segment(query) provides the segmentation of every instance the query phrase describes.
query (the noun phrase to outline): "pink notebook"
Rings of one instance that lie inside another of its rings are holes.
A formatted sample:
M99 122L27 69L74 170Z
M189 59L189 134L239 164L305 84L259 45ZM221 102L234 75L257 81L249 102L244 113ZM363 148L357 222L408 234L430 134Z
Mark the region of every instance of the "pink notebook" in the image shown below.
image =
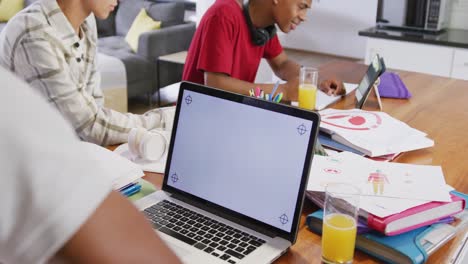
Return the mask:
M462 211L465 207L465 200L455 195L451 195L452 202L429 202L390 216L382 218L369 214L368 217L368 226L388 236L398 235L420 227L432 224L445 217L450 216Z

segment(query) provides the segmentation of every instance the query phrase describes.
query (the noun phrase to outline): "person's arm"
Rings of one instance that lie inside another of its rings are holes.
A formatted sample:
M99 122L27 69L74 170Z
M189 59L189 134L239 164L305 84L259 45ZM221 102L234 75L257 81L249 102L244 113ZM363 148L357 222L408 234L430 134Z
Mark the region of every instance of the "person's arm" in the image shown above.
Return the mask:
M56 53L61 49L58 43L51 42L46 38L38 38L33 41L24 38L12 53L13 58L11 68L18 75L45 96L52 105L58 109L61 113L72 125L79 136L86 141L102 145L109 145L126 142L130 129L136 127L143 127L149 129L159 126L161 122L161 117L159 113L153 113L149 115L135 115L128 113L124 114L104 107L97 103L96 98L88 91L95 91L96 87L87 87L87 85L99 85L97 78L98 72L94 69L94 74L91 80L81 86L77 84L77 80L72 80L73 76L79 76L78 72L72 73L73 69L69 67L64 54ZM95 67L95 62L90 62L90 67ZM102 96L102 93L97 93L96 96Z
M279 55L272 59L268 60L270 66L276 75L287 82L279 85L278 89L276 90L276 94L283 92L283 101L297 101L298 82L299 70L299 65L293 61L288 59L286 53L282 52ZM273 90L274 84L256 83L252 83L240 80L223 73L209 72L205 72L205 85L210 86L217 87L234 92L242 94L247 94L249 90L258 86L261 89L270 94Z
M271 93L275 84L257 83L252 83L234 78L224 73L206 72L204 73L205 85L220 88L229 91L237 93L246 95L250 89L257 87L261 89L266 93L272 94ZM288 83L285 84L280 84L278 88L275 93L276 94L283 92L283 101L293 101L297 100L297 91L295 97L289 93L290 89Z
M283 50L279 55L273 58L268 60L269 64L276 76L287 82L283 88L283 93L285 94L288 101L298 101L299 75L300 65L289 58Z
M181 263L178 259L157 235L154 231L149 223L144 217L126 198L115 192L111 192L103 202L66 244L57 252L57 257L71 263Z

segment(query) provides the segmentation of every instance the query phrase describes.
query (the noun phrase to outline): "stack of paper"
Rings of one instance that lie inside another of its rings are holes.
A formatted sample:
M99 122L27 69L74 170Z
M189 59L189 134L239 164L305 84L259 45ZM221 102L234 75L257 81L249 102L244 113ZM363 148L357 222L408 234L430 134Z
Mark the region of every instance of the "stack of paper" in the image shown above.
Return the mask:
M447 188L441 166L414 165L410 164L379 162L375 161L347 152L343 152L332 156L315 156L310 173L307 191L313 191L324 192L327 184L332 183L347 183L352 184L360 188L362 194L360 204L360 208L365 211L379 217L384 217L395 214L422 204L432 201L448 202L452 200ZM375 176L378 174L380 176L378 181Z
M426 137L425 133L413 128L383 112L367 111L356 109L346 110L326 109L320 112L321 118L320 131L324 132L331 135L331 139L355 149L364 154L371 157L381 156L430 147L434 146L434 141Z
M112 182L112 186L114 190L118 190L127 185L131 184L139 179L144 176L144 173L137 164L134 163L107 149L92 143L82 142L85 148L89 148L89 153L93 155L93 157L100 161L100 165L107 170L107 175L103 175L103 177L109 177Z

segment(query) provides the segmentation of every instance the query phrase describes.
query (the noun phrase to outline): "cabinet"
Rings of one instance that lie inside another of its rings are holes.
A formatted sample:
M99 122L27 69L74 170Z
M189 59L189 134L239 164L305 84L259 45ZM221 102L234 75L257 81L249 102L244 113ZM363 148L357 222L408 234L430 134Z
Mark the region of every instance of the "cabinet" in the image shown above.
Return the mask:
M451 77L461 79L468 80L468 49L462 50L464 49L456 49L454 52L454 58L452 68L452 72Z
M374 38L367 38L365 63L368 64L376 53L383 57L388 68L398 69L418 72L447 77L463 79L468 80L468 49L461 49L452 47L429 44Z

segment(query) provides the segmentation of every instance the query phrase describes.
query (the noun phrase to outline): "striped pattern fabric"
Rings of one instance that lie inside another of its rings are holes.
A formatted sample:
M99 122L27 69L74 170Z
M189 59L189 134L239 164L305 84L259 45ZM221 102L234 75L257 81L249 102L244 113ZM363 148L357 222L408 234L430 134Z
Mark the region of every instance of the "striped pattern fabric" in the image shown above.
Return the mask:
M154 110L144 115L125 114L103 107L104 100L102 91L100 87L100 76L96 69L96 52L97 33L95 19L93 15L87 18L80 28L81 39L76 33L58 5L56 0L39 0L22 11L9 21L7 25L0 34L0 65L10 70L23 79L39 92L71 123L79 137L83 140L102 145L108 145L126 142L130 128L141 127L148 129L164 126L161 111Z

